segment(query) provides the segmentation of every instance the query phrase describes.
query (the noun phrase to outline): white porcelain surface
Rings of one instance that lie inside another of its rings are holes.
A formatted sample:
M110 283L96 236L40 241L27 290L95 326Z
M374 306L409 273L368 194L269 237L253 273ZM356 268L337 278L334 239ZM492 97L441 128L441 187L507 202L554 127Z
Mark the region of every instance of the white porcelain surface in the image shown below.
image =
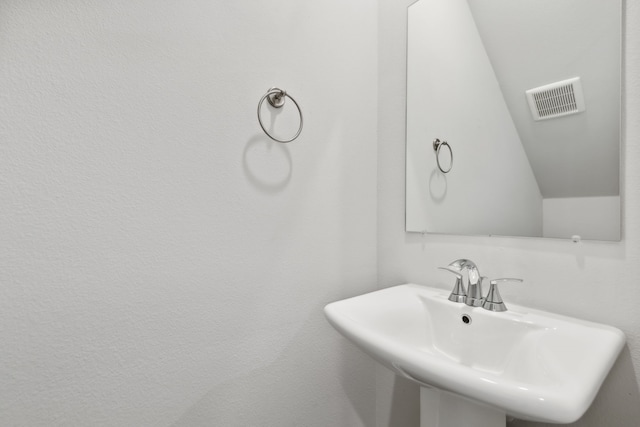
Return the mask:
M325 306L325 314L332 325L341 333L385 366L423 386L431 386L488 404L519 418L545 422L570 423L580 418L589 406L625 343L624 334L616 328L507 303L509 311L498 313L447 301L449 291L412 284L405 284L332 303ZM472 322L467 325L461 320L464 314L471 316Z

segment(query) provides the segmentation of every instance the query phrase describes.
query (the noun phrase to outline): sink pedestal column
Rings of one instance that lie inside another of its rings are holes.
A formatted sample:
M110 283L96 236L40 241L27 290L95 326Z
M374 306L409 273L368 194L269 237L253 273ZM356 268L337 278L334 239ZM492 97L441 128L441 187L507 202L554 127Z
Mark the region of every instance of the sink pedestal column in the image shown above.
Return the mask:
M506 427L506 414L497 409L482 405L452 394L443 392L433 388L420 387L420 427L459 427L463 426L484 427Z

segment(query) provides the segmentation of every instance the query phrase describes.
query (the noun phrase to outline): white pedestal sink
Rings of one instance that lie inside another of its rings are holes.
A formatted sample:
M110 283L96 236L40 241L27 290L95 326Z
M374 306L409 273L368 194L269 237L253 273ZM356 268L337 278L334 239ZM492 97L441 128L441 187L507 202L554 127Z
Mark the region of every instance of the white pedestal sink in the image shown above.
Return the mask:
M421 427L458 427L464 425L479 427L505 427L507 414L532 421L555 423L571 423L580 418L590 405L623 346L626 339L622 332L613 327L509 304L509 311L498 313L447 301L448 291L412 284L394 287L332 303L325 307L325 313L330 323L342 334L381 363L401 375L421 385Z
M463 426L482 427L506 427L506 414L500 410L468 400L454 394L446 393L436 389L424 387L420 387L420 398L421 420L420 427L459 427Z

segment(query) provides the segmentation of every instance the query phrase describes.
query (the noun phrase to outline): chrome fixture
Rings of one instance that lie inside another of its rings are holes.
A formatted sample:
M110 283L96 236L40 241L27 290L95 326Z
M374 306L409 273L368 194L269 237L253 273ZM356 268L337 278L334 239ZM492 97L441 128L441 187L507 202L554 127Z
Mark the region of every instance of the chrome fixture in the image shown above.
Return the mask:
M453 302L463 302L467 305L473 307L481 307L487 310L497 312L502 312L508 310L501 297L497 285L500 282L523 282L523 279L513 278L502 278L490 280L490 288L486 297L482 297L482 283L487 277L481 276L478 267L473 261L466 259L460 259L451 263L446 267L438 267L449 272L456 276L456 281L453 289L448 299ZM465 292L462 270L467 270L468 284Z
M293 97L284 90L274 87L268 90L258 103L257 112L258 121L260 126L267 136L273 140L282 143L287 143L296 139L301 133L303 126L303 115L300 107ZM300 122L299 127L294 136L288 139L279 139L273 136L265 127L262 121L261 114L261 108L265 98L271 106L275 108L281 108L284 106L287 96L293 103L298 111Z
M448 299L453 302L457 302L461 303L465 301L467 296L464 285L462 281L463 275L458 271L448 267L437 267L449 272L456 276L456 282L453 290L449 296Z
M452 168L453 160L453 153L451 147L447 141L441 141L437 138L432 142L433 149L436 153L436 157L437 165L440 171L445 174L450 172ZM446 146L450 152L450 158L451 158L448 170L444 170L440 163L440 151L444 145Z
M488 293L483 303L482 307L488 310L498 312L502 312L507 311L506 305L504 303L501 297L497 286L498 282L518 282L522 283L524 280L517 278L502 278L490 280L490 288Z
M481 306L483 302L482 291L481 285L482 281L479 270L475 263L473 261L466 259L458 259L447 266L455 271L461 272L466 269L468 272L467 276L468 280L466 295L464 302L467 305L475 307Z

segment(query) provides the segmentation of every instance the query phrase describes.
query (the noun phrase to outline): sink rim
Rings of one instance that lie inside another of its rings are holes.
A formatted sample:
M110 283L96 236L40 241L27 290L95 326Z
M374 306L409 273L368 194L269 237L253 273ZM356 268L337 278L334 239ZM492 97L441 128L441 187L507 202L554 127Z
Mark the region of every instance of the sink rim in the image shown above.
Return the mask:
M398 292L424 296L430 298L448 296L447 290L410 283L387 288L328 304L324 310L327 318L334 328L375 359L398 374L424 386L433 387L499 408L509 414L524 419L541 422L570 423L580 418L589 407L625 344L626 338L620 330L611 326L509 303L509 311L496 313L451 302L453 308L462 306L467 307L466 311L480 315L533 320L543 324L570 325L577 327L587 327L607 338L607 348L598 355L600 369L583 378L550 386L516 381L487 371L482 371L423 351L375 331L348 313L349 306L362 303L362 298L380 297L384 299Z

